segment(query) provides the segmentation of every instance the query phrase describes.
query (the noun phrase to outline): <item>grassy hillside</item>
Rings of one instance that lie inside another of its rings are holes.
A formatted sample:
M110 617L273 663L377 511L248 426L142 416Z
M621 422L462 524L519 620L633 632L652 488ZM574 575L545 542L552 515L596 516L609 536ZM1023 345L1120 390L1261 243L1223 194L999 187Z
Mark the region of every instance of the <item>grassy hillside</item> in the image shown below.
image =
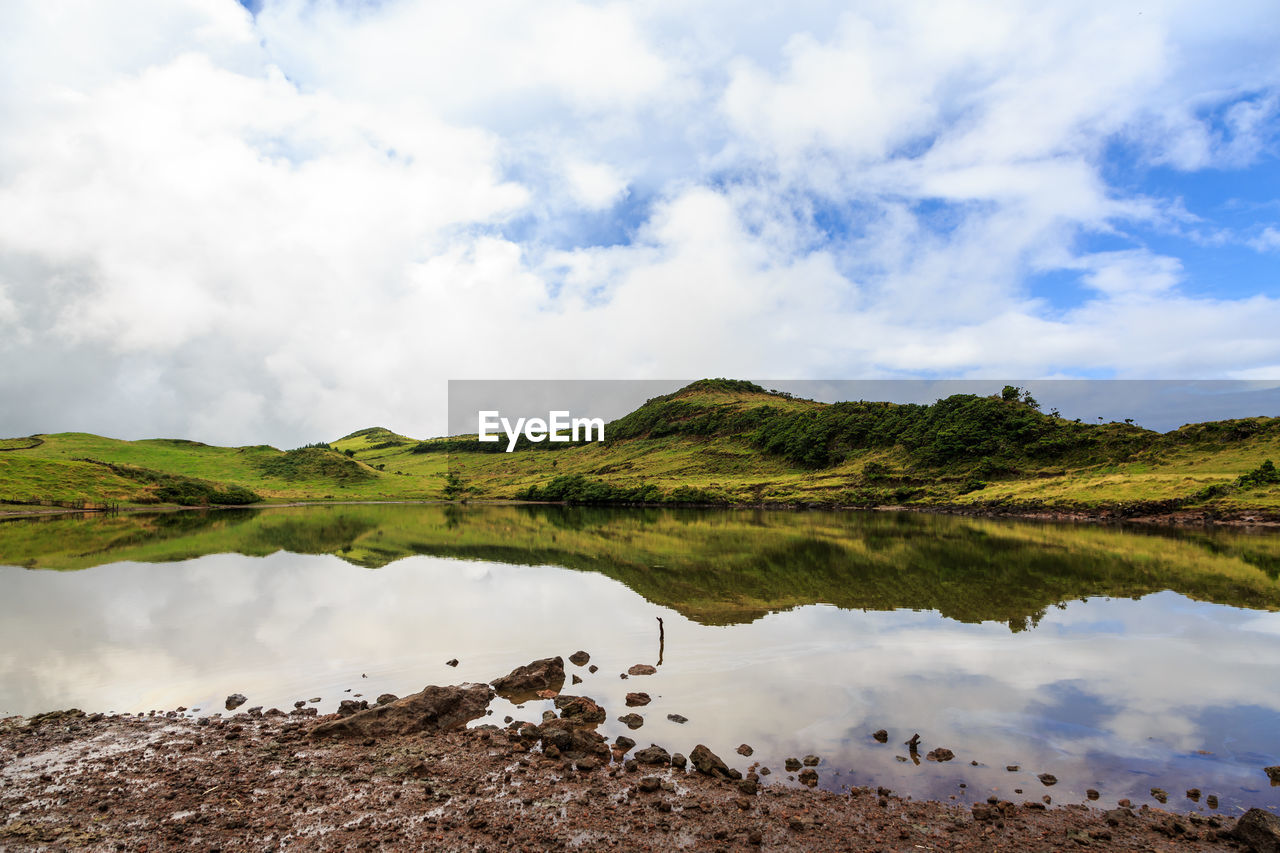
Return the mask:
M1125 423L1086 424L1043 413L1020 388L993 389L993 396L957 395L927 405L856 401L827 404L792 398L739 380L705 380L655 399L606 427L607 442L575 446L521 443L513 454L501 452L506 443L481 444L464 436L423 441L372 426L332 442L284 451L265 446L225 448L178 440L120 441L75 432L0 440L0 502L70 504L239 503L258 498L264 501L514 499L599 503L799 503L832 506L953 506L990 509L1255 512L1280 514L1280 477L1265 462L1280 459L1280 419L1264 417L1190 425L1163 435Z

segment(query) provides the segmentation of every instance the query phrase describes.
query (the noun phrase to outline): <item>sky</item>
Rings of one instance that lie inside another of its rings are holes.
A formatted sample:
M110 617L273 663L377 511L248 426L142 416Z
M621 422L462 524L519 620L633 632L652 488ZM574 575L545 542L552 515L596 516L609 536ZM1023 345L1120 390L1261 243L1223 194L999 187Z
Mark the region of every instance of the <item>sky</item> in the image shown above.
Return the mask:
M714 376L815 380L1073 378L1280 380L1280 16L1272 2L822 2L479 0L465 4L392 0L6 0L0 17L0 435L82 430L126 438L174 436L216 443L294 446L377 424L417 437L444 431L448 379L639 379Z

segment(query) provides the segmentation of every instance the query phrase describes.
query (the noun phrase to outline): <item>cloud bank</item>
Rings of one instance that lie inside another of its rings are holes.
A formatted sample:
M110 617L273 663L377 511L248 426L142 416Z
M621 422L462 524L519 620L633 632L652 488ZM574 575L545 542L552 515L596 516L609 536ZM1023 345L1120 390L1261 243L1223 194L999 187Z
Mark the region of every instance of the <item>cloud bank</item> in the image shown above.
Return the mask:
M213 442L299 444L379 423L416 436L443 431L447 378L631 378L716 375L810 378L1068 376L1280 378L1280 287L1275 264L1280 205L1259 189L1280 176L1280 23L1269 3L1076 4L1068 11L1033 3L905 2L759 4L486 0L461 6L412 1L265 0L252 12L231 0L13 0L0 11L0 349L0 434L82 429L124 437L185 436Z

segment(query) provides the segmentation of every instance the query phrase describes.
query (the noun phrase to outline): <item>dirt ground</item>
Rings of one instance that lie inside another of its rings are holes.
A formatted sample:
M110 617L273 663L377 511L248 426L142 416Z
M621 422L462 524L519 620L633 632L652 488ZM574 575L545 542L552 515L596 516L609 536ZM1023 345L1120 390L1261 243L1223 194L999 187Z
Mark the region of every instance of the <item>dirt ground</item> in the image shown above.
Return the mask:
M0 721L0 849L8 851L61 850L144 851L320 850L547 851L572 850L1059 851L1063 850L1170 851L1250 849L1231 839L1234 818L1176 814L1152 808L1100 810L1078 805L1046 808L1042 803L988 803L969 807L899 799L887 791L861 788L842 794L767 783L750 772L742 780L719 778L664 763L643 764L617 750L600 762L548 757L519 725L363 738L313 738L311 729L336 717L291 716L275 713L197 719L189 716L107 716L70 711Z

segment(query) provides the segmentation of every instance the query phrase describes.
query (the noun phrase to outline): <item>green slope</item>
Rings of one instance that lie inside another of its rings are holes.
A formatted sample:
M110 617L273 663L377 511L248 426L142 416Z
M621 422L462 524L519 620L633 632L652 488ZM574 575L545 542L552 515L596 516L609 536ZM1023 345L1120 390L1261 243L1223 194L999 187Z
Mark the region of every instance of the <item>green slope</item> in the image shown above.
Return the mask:
M1045 414L1012 389L992 396L958 395L927 405L858 401L830 404L797 399L736 380L705 380L653 400L607 427L608 442L574 446L522 443L514 453L501 453L504 443L482 444L464 437L420 441L379 427L365 428L326 445L283 451L265 446L225 448L178 440L120 441L75 432L0 441L0 502L123 503L207 502L245 489L267 501L517 499L601 503L797 503L832 506L957 506L978 509L1118 511L1129 513L1191 509L1228 513L1280 513L1280 483L1262 467L1267 459L1280 459L1280 419L1263 417L1192 425L1163 435L1123 423L1084 424Z

